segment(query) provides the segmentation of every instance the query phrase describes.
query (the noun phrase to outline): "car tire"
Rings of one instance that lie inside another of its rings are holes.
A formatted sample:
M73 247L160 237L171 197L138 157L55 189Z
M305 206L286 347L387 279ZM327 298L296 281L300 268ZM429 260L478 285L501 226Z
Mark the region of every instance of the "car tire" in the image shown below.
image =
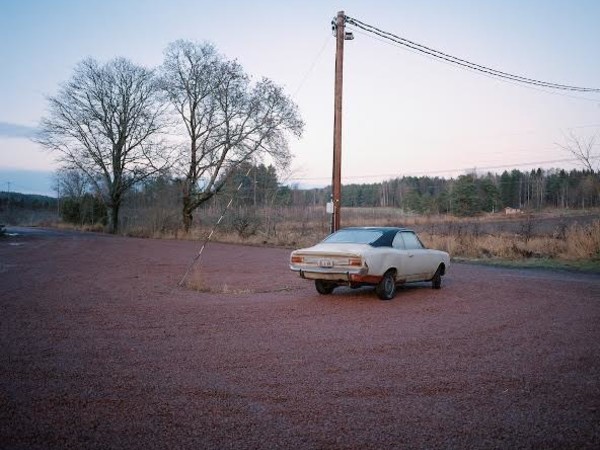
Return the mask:
M388 270L383 276L382 280L376 285L376 293L380 300L389 300L393 299L396 293L396 289L395 272L392 270Z
M432 279L432 288L435 289L441 289L442 279L442 271L443 269L441 264L437 269Z
M315 286L318 293L322 295L328 295L332 293L336 286L332 283L321 280L315 280Z

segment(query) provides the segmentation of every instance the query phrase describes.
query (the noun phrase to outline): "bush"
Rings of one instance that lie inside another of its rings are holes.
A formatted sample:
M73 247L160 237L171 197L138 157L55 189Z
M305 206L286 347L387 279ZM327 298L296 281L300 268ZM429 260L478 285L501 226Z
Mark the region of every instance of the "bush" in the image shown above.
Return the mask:
M64 198L61 207L61 217L63 221L78 225L91 225L99 223L106 225L108 217L107 208L101 200L90 194L86 194L80 198Z
M247 238L256 234L257 230L261 224L260 219L252 212L247 211L243 211L236 214L233 220L233 227L240 237Z

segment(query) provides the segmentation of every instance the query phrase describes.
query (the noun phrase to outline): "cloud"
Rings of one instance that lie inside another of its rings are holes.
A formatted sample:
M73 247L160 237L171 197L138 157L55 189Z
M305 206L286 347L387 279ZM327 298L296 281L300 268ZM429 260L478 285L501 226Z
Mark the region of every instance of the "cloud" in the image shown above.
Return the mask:
M34 127L24 125L16 124L5 122L0 122L0 137L13 138L31 138L36 134L38 130Z

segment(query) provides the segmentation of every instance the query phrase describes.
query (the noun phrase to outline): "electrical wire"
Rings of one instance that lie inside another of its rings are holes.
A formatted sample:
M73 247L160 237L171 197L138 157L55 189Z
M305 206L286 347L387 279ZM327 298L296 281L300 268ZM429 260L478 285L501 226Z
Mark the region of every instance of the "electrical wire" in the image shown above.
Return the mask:
M291 98L296 98L298 94L314 70L317 64L321 58L324 52L331 40L330 36L326 36L326 37L317 55L316 55L308 69L302 78L298 86L294 92Z
M461 67L461 69L467 70L492 79L509 84L515 85L520 87L534 91L552 95L590 102L599 103L597 98L584 97L567 93L566 91L545 89L527 84L523 84L516 81L504 78L498 77L468 68ZM457 67L455 64L447 61L438 59L430 55L413 50L390 40L384 39L359 29L353 29L353 31L370 38L378 41L430 59L450 66Z
M530 166L571 162L576 162L580 160L577 158L567 158L563 159L560 159L541 161L508 164L493 166L448 169L433 171L429 170L409 172L404 173L382 174L347 176L343 177L344 180L379 178L388 178L402 176L411 176L435 174L441 174L472 171L474 169L478 171L485 170L503 169ZM298 177L289 179L290 182L301 181L307 181L330 180L331 177ZM594 157L591 159L600 159L600 155L599 157Z
M434 49L401 37L395 34L385 31L354 18L345 15L346 23L370 33L416 51L429 55L439 60L445 61L461 67L499 78L528 85L552 89L580 92L595 93L600 93L600 88L593 88L567 85L544 81L513 74L495 69L468 61Z

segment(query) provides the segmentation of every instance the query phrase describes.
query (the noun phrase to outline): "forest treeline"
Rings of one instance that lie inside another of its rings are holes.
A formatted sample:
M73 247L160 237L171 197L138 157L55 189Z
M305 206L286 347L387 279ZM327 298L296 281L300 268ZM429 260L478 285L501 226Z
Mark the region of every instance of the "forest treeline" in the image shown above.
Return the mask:
M49 196L30 194L25 194L16 192L0 191L0 227L3 225L36 225L40 223L48 223L56 221L58 208L57 199Z
M57 208L57 202L56 198L42 195L30 194L26 194L15 192L0 191L0 212L5 212L11 209L22 210L49 210Z
M470 216L487 212L496 212L507 207L519 209L568 208L586 208L600 206L600 176L596 173L584 170L537 169L528 172L516 169L498 174L465 174L453 179L424 176L400 177L378 183L342 185L342 207L390 207L421 214L449 214L459 216ZM243 181L237 201L242 204L264 206L275 204L282 206L312 206L325 205L331 197L331 188L302 189L279 185L275 170L271 167L259 166L256 171L244 179L244 174L238 173L228 187L230 191L236 182Z
M582 170L538 169L527 172L516 169L500 174L465 174L453 179L423 176L400 177L378 183L342 185L342 207L397 208L407 213L426 214L448 214L458 216L469 216L500 211L506 207L537 210L546 208L571 209L600 207L600 177L598 173ZM296 185L283 185L273 165L244 163L235 169L235 173L228 174L222 189L200 209L223 210L232 198L234 207L249 209L271 207L325 207L331 196L331 187L303 189ZM10 216L22 217L25 210L55 213L59 210L63 221L76 224L107 224L107 212L101 198L83 176L71 171L59 171L55 180L59 200L50 197L0 192L0 222L11 223ZM123 206L127 217L138 216L138 224L152 219L152 211L164 211L171 210L175 227L182 202L182 180L167 173L138 182L126 197ZM145 220L140 214L148 215Z
M497 212L507 207L518 209L571 208L591 208L600 206L600 175L594 172L583 170L537 169L528 172L516 169L500 174L466 174L450 179L424 176L416 177L400 177L378 183L342 185L342 207L398 208L407 213L426 214L448 214L458 216L474 216L482 213ZM331 187L302 189L297 185L285 185L281 183L273 166L241 164L229 177L222 190L201 208L223 210L233 197L233 206L243 208L286 207L325 207L331 196ZM147 181L128 196L127 205L138 210L160 205L167 209L181 203L180 180L162 177Z

